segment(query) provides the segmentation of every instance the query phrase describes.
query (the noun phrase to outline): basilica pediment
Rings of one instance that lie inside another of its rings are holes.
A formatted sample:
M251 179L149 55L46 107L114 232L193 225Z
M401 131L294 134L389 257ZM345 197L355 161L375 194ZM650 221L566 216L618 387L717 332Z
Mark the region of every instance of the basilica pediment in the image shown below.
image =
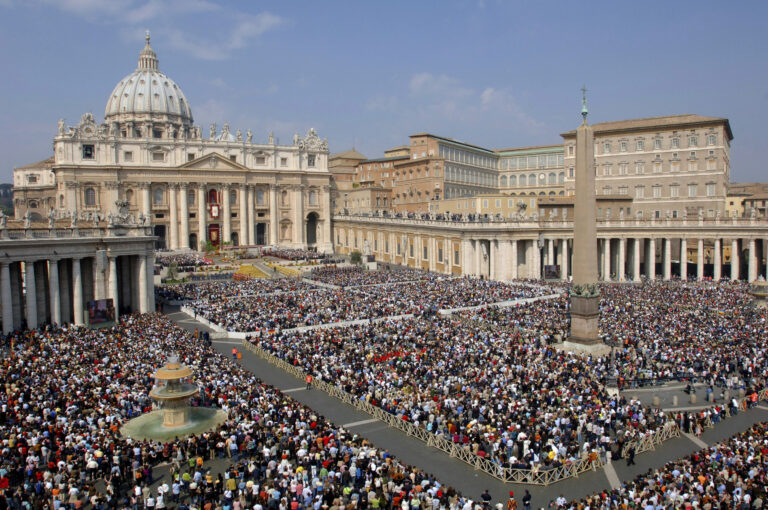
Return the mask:
M198 170L238 170L247 171L248 168L217 153L211 153L190 161L179 167L179 169Z

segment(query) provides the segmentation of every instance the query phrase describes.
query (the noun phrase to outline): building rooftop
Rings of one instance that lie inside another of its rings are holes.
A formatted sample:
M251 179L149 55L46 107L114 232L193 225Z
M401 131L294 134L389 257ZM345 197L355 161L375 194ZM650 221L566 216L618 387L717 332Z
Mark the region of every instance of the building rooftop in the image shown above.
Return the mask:
M504 155L500 153L515 153L516 156L519 153L524 152L525 154L539 152L564 152L564 148L562 144L557 144L555 145L548 145L532 146L513 148L494 149L494 152Z
M421 132L409 136L412 138L422 136L427 136L446 142L466 147L474 150L478 150L487 153L491 155L496 155L492 150L457 140L450 138L432 134L425 132Z
M17 170L29 170L46 169L50 169L53 165L55 161L53 155L47 159L30 164L14 168Z
M365 160L366 156L358 152L354 149L352 149L347 151L335 154L330 156L329 159L350 159Z
M693 114L676 115L644 118L605 122L592 124L594 132L603 134L612 132L666 129L677 127L685 128L694 125L721 124L724 123L729 140L733 140L733 135L727 118L704 116ZM576 130L572 130L560 134L563 138L576 136Z

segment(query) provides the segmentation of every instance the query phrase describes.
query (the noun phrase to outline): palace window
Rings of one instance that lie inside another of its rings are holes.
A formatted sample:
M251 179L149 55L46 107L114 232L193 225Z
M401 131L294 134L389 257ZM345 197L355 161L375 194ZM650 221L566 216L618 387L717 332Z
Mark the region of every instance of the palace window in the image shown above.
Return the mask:
M288 158L284 157L281 157L280 160L280 166L282 167L286 167L288 164Z
M310 206L316 206L317 204L317 192L313 190L309 191L308 200Z
M161 152L153 152L152 155L152 161L157 162L161 162L165 160L165 153Z
M95 154L94 145L90 144L86 144L82 145L82 158L85 159L94 159Z
M265 165L266 159L264 156L256 156L255 161L257 165Z
M261 189L257 189L256 192L256 205L264 205L265 201L265 194L263 190Z
M307 161L308 167L312 168L315 167L316 163L316 156L311 154L307 156L309 157L308 158Z
M187 193L187 201L189 205L194 205L195 203L195 190L188 190Z
M644 151L645 149L644 141L642 140L638 140L636 143L636 150L639 151Z
M662 149L662 140L660 139L655 139L654 142L654 150L658 150Z
M688 196L691 197L696 197L697 195L697 184L689 184L688 187Z
M133 155L132 151L125 151L124 154L124 161L127 162L132 162L133 160Z
M161 188L155 188L153 192L153 204L156 205L162 205L163 203L163 189Z

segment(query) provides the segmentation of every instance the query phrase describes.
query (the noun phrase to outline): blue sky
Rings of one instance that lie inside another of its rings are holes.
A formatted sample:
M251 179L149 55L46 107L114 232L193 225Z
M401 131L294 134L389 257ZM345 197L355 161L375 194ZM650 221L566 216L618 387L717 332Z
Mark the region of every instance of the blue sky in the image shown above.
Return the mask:
M768 181L760 148L768 106L767 33L768 1L553 2L543 1L270 1L216 2L205 0L0 0L0 63L4 71L0 86L0 182L10 182L12 168L50 157L58 118L74 125L85 111L102 120L106 100L116 83L135 69L145 30L149 28L162 71L178 83L191 103L195 120L206 134L210 122L229 122L232 131L252 129L255 140L265 140L272 130L283 143L314 126L334 153L354 147L369 157L380 157L386 148L407 143L409 134L426 131L491 148L560 143L560 133L576 127L580 120L580 86L587 83L592 122L684 113L729 117L735 138L732 144L732 181Z

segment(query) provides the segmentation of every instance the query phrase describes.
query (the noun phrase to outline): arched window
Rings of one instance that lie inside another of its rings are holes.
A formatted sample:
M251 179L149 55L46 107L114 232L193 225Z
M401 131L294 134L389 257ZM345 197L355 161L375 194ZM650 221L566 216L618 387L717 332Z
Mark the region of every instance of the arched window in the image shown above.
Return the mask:
M560 183L560 184L564 183L565 175L565 173L563 172L559 172L558 177L558 183Z
M282 206L286 206L289 205L288 191L282 191L281 194L281 204Z
M529 185L536 185L536 178L535 174L530 174L528 180Z
M509 186L516 186L517 184L517 178L515 175L511 175L509 178Z
M256 205L264 205L265 195L264 191L261 189L257 189L256 192Z
M548 176L548 184L556 184L557 181L556 180L557 178L555 173L554 172L550 172Z
M212 189L208 191L207 195L208 203L213 204L217 204L218 202L218 194L216 190Z
M188 205L193 205L195 204L196 194L195 190L191 189L187 191L187 199Z
M500 184L502 187L506 187L507 185L507 177L504 175L502 175L500 179Z
M38 208L39 206L38 201L36 200L30 200L28 203L28 207L34 209Z
M59 198L59 208L64 208L64 195L60 195Z
M90 187L86 188L84 197L85 199L85 205L88 206L95 206L96 204L96 194L94 188Z
M527 179L525 175L523 173L521 176L520 174L520 178L519 182L520 186L526 186L527 184Z
M132 203L133 199L134 191L129 189L126 192L125 198L127 202Z
M230 203L234 205L235 204L237 203L237 193L235 190L231 190L230 193Z
M314 190L310 190L309 193L308 197L309 205L314 206L318 205L317 204L317 192Z
M153 204L156 205L161 205L163 204L164 194L163 189L158 187L153 190Z

